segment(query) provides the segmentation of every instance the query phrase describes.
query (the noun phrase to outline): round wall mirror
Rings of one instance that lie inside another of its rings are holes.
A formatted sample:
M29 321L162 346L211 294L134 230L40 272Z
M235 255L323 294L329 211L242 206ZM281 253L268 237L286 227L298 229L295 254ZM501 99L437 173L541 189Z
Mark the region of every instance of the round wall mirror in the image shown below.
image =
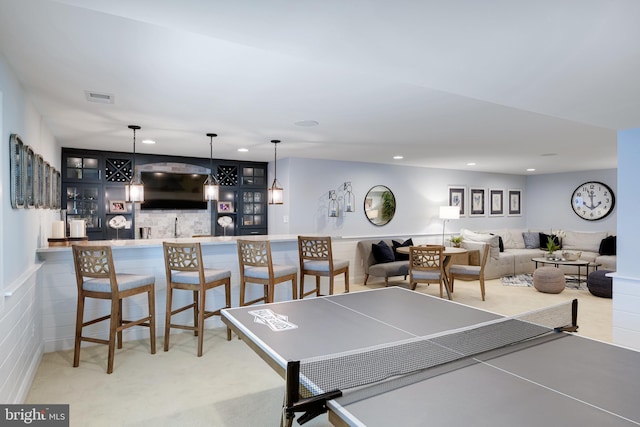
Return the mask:
M390 222L395 213L396 207L395 197L392 192L387 186L379 185L371 188L366 195L364 201L364 209L366 217L373 225L382 226Z

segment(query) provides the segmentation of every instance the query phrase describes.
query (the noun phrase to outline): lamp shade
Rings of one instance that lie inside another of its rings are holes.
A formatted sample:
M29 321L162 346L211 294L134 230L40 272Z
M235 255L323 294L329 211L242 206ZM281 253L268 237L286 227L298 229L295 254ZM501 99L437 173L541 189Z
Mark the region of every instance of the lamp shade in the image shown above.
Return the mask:
M457 206L440 206L439 211L439 218L442 219L459 219L460 217L460 208Z

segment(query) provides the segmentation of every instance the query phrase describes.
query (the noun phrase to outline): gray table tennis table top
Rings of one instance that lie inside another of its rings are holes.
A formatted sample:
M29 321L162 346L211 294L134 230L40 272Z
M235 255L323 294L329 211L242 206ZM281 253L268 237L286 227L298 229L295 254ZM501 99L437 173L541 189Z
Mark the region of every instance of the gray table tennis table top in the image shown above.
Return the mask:
M563 332L531 342L514 345L508 350L496 350L480 357L481 363L433 368L429 377L385 393L377 394L351 404L348 390L344 396L328 402L330 420L334 425L355 426L609 426L640 425L640 352ZM375 290L223 310L223 320L257 353L284 378L287 362L362 348L445 331L500 318L497 314L400 288L392 287ZM285 316L296 328L275 332L264 324L256 322L251 310L269 308L276 314Z

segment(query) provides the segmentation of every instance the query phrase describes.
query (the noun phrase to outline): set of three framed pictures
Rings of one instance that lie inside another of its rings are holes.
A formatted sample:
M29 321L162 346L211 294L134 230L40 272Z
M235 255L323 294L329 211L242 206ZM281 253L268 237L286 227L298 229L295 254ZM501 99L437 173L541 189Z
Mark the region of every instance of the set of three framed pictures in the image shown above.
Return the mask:
M61 174L46 161L29 146L25 144L17 134L12 134L10 138L10 154L11 204L13 208L31 208L60 209Z
M518 189L490 189L460 186L449 186L449 206L460 206L460 216L480 217L481 216L522 216L522 190ZM467 190L468 192L468 204L467 201Z

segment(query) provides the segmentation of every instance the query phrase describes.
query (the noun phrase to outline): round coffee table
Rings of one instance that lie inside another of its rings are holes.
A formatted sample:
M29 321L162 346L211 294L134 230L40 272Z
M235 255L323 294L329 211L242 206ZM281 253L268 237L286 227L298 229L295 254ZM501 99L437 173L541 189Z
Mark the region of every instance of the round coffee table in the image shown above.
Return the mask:
M592 263L586 260L580 260L571 261L559 259L549 259L541 257L535 257L530 260L535 261L535 268L537 269L539 263L543 265L552 265L558 268L560 265L573 266L577 267L578 273L578 282L582 282L582 267L585 267L584 281L585 279L585 282L589 273L589 267L593 267L594 271L597 270L598 264Z

